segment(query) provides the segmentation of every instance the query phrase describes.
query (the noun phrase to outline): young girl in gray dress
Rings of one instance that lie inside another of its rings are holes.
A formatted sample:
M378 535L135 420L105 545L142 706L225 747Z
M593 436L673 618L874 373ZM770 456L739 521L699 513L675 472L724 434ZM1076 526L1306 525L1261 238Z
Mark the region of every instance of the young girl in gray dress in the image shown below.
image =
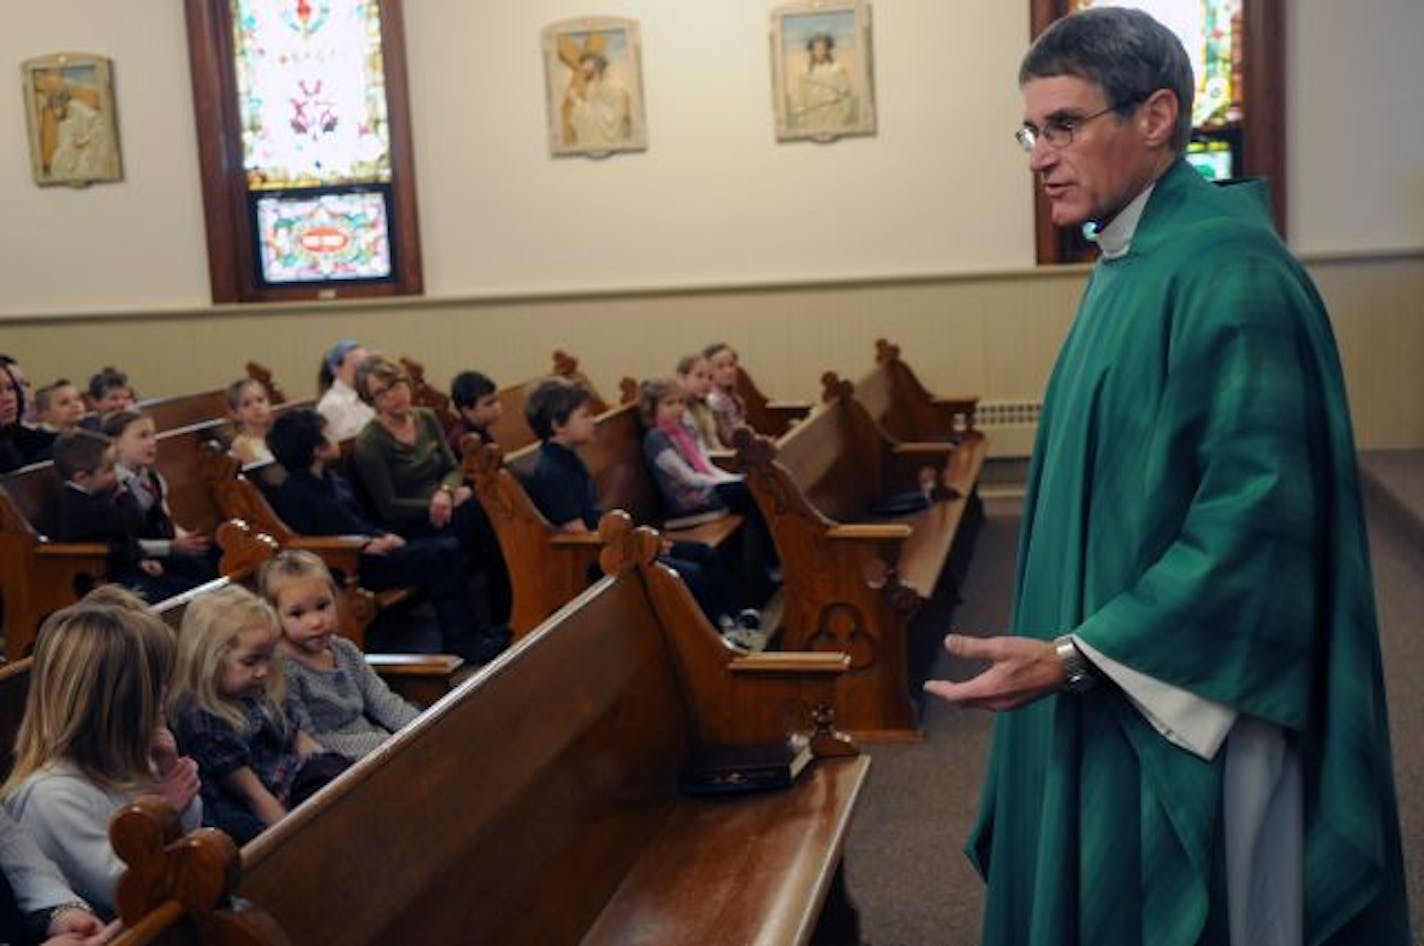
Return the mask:
M289 549L278 554L263 569L260 583L262 594L278 614L281 625L279 653L291 697L301 704L309 731L325 749L355 759L372 752L393 733L413 720L420 711L393 693L369 667L357 646L336 634L338 622L335 583L321 559L309 552Z

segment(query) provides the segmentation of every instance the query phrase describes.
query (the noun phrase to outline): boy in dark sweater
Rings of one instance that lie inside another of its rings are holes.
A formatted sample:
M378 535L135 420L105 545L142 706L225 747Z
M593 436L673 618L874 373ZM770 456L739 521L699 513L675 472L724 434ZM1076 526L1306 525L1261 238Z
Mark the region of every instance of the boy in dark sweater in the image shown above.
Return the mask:
M53 540L63 542L103 542L109 545L107 568L109 580L126 586L138 592L152 604L188 589L187 583L167 577L161 561L145 555L139 541L143 525L133 505L119 502L119 488L115 468L115 447L107 436L77 427L60 435L54 442L54 467L63 484L53 506L46 511L45 531Z
M479 606L471 588L460 543L453 535L438 535L407 540L377 527L364 517L348 481L328 465L339 457L338 447L326 436L326 420L313 409L288 411L274 422L267 436L268 448L288 473L274 494L274 504L280 517L297 532L310 535L354 535L368 538L359 560L360 585L371 590L414 586L425 591L436 614L444 648L474 663L485 663L505 649L511 639L507 627L478 625Z
M592 475L575 449L592 441L597 430L589 405L591 394L583 385L555 376L540 383L527 397L525 410L528 423L541 442L538 460L524 486L532 501L550 523L564 532L581 533L595 530L603 512ZM664 553L657 559L678 572L710 621L737 646L756 646L745 632L754 629L754 611L739 619L730 604L721 579L722 568L714 550L697 542L664 542Z

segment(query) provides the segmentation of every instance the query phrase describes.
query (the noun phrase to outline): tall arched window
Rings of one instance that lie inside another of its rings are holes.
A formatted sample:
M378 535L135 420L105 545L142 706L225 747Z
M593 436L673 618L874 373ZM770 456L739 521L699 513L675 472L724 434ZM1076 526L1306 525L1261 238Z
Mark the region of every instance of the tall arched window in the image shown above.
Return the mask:
M1035 38L1056 19L1076 10L1105 5L1137 7L1153 15L1181 37L1192 60L1197 83L1193 115L1194 133L1187 157L1207 178L1262 177L1269 179L1276 227L1285 233L1284 72L1281 48L1282 16L1280 0L1031 0L1031 30ZM1036 239L1038 263L1071 262L1091 258L1096 251L1077 228L1058 228L1053 225L1041 190L1036 195Z
M400 0L185 0L203 187L213 302L265 301L419 293L422 284Z

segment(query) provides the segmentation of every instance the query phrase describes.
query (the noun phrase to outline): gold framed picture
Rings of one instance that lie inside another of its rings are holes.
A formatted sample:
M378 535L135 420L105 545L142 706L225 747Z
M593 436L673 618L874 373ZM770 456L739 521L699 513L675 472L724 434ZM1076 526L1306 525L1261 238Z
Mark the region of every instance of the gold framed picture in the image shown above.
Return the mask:
M111 60L86 53L59 53L25 60L21 65L33 178L38 185L84 186L94 182L122 180L122 171L114 103Z
M637 21L606 16L563 20L546 26L541 35L545 66L551 156L576 155L604 157L616 152L647 150L647 134L643 100L640 33Z
M781 5L771 12L771 44L776 132L778 140L810 139L829 142L846 135L871 135L877 130L873 80L870 6L861 2L810 1Z

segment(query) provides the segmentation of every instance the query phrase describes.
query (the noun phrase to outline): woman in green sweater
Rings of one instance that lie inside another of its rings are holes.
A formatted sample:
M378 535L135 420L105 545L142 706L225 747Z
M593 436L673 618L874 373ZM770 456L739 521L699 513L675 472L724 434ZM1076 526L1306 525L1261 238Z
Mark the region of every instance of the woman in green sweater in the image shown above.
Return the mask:
M507 622L509 607L508 576L492 531L464 478L461 468L448 445L443 427L432 411L413 406L410 380L400 365L378 353L365 359L356 370L355 387L361 399L375 410L375 416L355 438L353 453L354 469L379 524L407 539L443 534L457 538L473 570L485 571L489 592L490 625L484 635L509 640Z

